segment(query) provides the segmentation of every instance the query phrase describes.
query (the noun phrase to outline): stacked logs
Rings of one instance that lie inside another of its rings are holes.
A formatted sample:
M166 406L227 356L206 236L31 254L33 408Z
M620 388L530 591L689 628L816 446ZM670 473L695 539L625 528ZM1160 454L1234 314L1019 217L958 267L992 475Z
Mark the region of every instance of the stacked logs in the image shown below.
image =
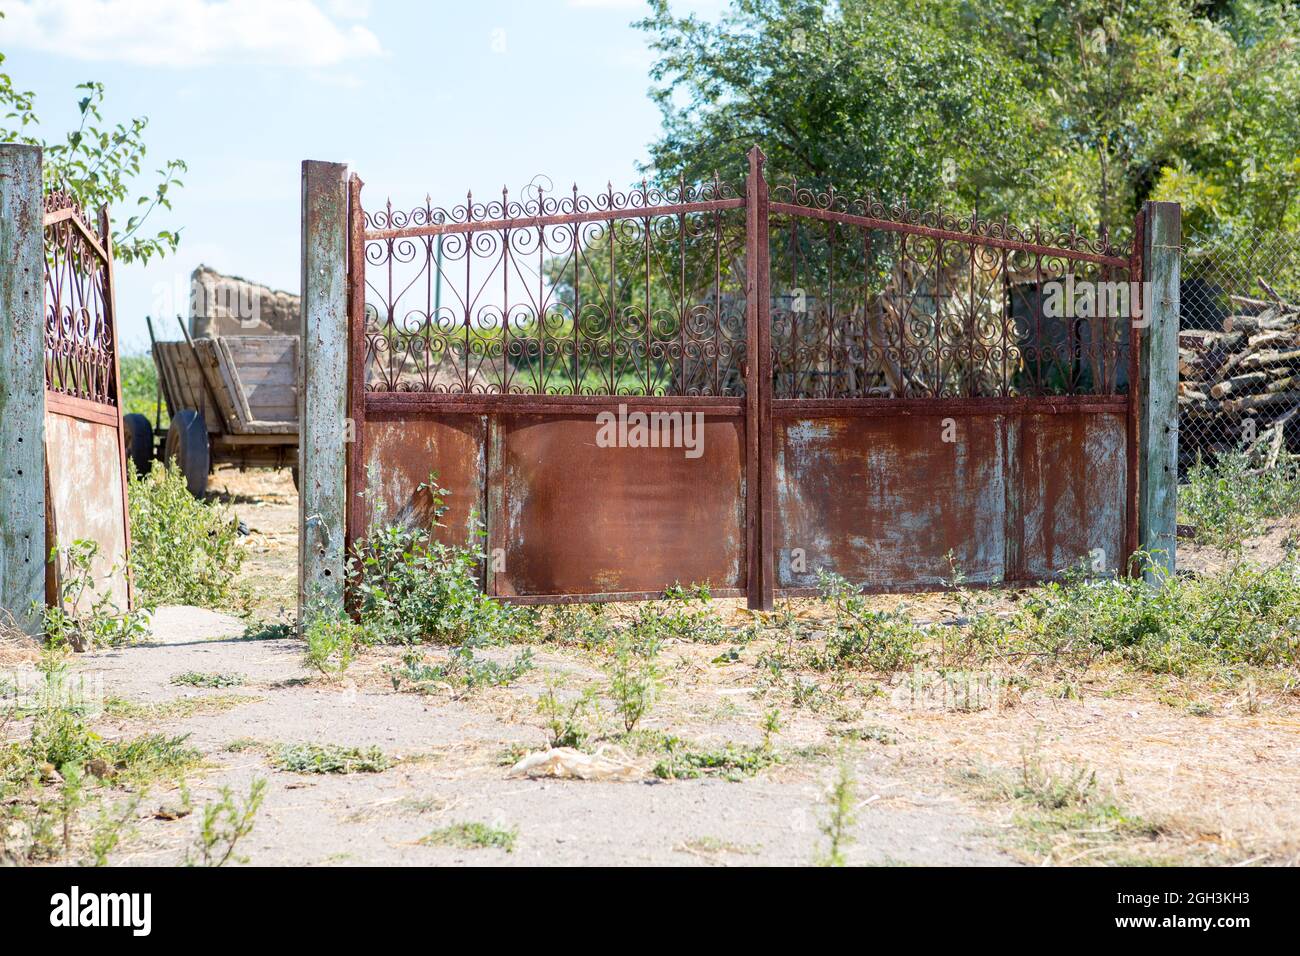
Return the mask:
M1230 295L1231 314L1223 319L1221 330L1186 330L1179 332L1179 411L1184 424L1179 433L1186 446L1187 440L1199 435L1214 439L1206 444L1207 452L1239 448L1263 454L1262 468L1273 468L1284 445L1287 424L1300 413L1300 306L1283 300L1262 280L1257 280L1269 297L1264 299Z

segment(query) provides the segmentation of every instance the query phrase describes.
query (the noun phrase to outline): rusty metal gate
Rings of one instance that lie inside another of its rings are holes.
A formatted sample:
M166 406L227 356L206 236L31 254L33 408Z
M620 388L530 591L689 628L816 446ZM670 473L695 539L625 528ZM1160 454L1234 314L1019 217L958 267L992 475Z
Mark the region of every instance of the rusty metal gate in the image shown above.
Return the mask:
M44 230L45 274L45 369L46 549L65 548L78 540L94 541L99 549L89 568L99 592L111 595L117 608L129 607L132 597L128 564L130 541L128 518L126 464L113 277L112 237L107 206L100 209L97 223L91 225L78 202L67 192L55 191L45 195ZM56 604L64 569L57 560L47 564L46 603Z
M907 208L789 183L769 187L756 148L742 189L717 181L585 196L532 184L524 194L442 208L363 210L359 178L349 188L349 414L356 428L348 459L348 539L358 543L375 520L431 523L435 504L425 483L433 472L449 493L440 536L461 545L484 534L486 590L522 603L650 598L674 583L709 583L714 596L747 596L751 607L770 608L775 596L815 591L820 570L835 572L871 590L892 591L1044 579L1082 561L1124 571L1137 543L1137 385L1142 241L1127 253L1108 242Z

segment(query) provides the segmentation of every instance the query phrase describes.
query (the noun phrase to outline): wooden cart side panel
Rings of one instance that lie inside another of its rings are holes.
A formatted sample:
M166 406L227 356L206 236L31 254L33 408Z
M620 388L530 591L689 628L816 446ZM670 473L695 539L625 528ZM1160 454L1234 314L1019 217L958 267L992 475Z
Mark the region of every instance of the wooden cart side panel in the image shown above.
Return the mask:
M251 420L297 423L297 338L288 336L223 337L220 342L233 374L240 383L243 398L250 412Z
M242 423L252 418L240 401L240 393L236 382L231 382L228 370L224 368L218 341L210 339L195 339L193 343L194 353L197 357L208 389L207 393L215 403L228 431L238 432Z
M236 393L234 397L243 423L254 422L278 422L290 430L297 426L297 338L289 336L233 336L216 339L224 378Z
M173 416L183 409L203 409L209 434L219 434L224 430L220 415L214 407L211 399L206 397L203 376L188 345L183 342L156 342L155 346L158 366L160 371L169 408Z

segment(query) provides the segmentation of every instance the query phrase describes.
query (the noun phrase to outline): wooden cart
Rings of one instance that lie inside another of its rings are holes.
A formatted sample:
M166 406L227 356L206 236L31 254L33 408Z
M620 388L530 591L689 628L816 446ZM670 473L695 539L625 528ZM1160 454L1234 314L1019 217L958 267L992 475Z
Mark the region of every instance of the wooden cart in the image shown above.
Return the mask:
M200 496L205 493L210 472L215 465L225 463L248 467L291 467L297 482L299 338L285 335L233 336L190 339L187 331L185 341L153 341L153 357L170 420L161 450L150 447L148 455L177 460L192 494Z

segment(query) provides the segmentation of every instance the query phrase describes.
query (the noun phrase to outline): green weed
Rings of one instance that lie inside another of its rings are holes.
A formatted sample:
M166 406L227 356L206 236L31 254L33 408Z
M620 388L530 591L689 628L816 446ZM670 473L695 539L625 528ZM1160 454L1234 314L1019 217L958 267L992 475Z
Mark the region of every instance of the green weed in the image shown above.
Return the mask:
M461 849L485 849L490 848L501 849L508 853L513 851L518 834L517 829L503 829L480 822L462 822L438 829L421 838L420 843L427 846L443 846Z
M297 773L332 774L377 773L385 771L394 765L394 761L375 746L365 748L305 743L281 746L272 759L277 769Z
M661 684L661 675L656 659L659 649L658 639L634 632L621 632L617 637L613 657L605 669L609 679L609 694L626 731L632 731L653 705Z
M348 558L348 582L360 619L370 634L385 642L410 644L430 642L461 646L529 640L534 636L535 612L502 604L481 592L478 575L483 553L468 547L452 547L435 540L429 530L384 522L382 503L377 503L377 528L367 538L363 548ZM439 528L447 490L438 486L435 475L417 488L417 495L427 498L434 526Z
M58 600L53 605L43 609L43 629L47 641L56 646L66 645L77 651L86 651L96 646L119 646L133 643L148 635L148 605L134 611L120 611L109 592L97 595L92 566L99 553L99 545L96 541L78 539L66 547L53 549L48 557L50 562L59 564L61 568Z
M233 583L242 565L244 553L237 543L237 520L220 505L197 500L190 494L178 465L158 463L146 476L137 476L132 468L128 490L132 545L130 561L136 589L142 600L156 604L178 604L227 609L231 603Z
M187 671L173 676L169 682L176 686L186 686L202 688L224 688L242 685L248 681L244 675L235 673L215 673L192 671Z
M230 862L247 863L247 858L235 855L236 848L253 830L255 817L264 800L267 783L266 779L254 779L251 784L248 796L241 805L234 797L230 787L222 787L219 800L206 804L201 814L199 831L187 856L187 866L221 867Z
M444 686L460 693L469 693L481 687L509 686L533 668L533 654L531 648L524 648L508 663L502 664L476 655L470 646L452 647L446 662L431 664L426 661L423 652L416 648L409 649L404 653L400 667L389 667L388 671L395 690L407 690L419 693L431 693Z
M778 758L768 746L749 747L733 744L710 750L695 749L676 738L668 737L665 742L665 755L655 766L653 771L656 776L665 779L691 779L709 776L715 776L734 782L756 774L776 763Z
M840 867L846 865L844 850L852 840L851 829L855 822L856 795L854 779L847 759L841 758L837 776L828 796L826 819L818 826L827 843L826 849L818 859L819 866Z
M336 677L345 673L353 661L363 633L363 628L341 612L321 612L304 614L306 622L303 627L303 636L305 644L304 659L307 666L328 677Z
M545 690L539 697L537 707L548 733L548 746L553 748L568 747L579 749L584 746L592 735L591 718L596 706L596 696L592 689L588 688L566 700L559 695L561 685L554 677L547 681Z
M1261 530L1261 525L1269 519L1295 514L1300 510L1300 458L1284 451L1273 468L1260 469L1254 456L1241 452L1220 454L1210 463L1200 460L1188 470L1186 485L1179 488L1178 503L1184 520L1195 527L1198 539L1227 552L1239 552L1247 538Z

